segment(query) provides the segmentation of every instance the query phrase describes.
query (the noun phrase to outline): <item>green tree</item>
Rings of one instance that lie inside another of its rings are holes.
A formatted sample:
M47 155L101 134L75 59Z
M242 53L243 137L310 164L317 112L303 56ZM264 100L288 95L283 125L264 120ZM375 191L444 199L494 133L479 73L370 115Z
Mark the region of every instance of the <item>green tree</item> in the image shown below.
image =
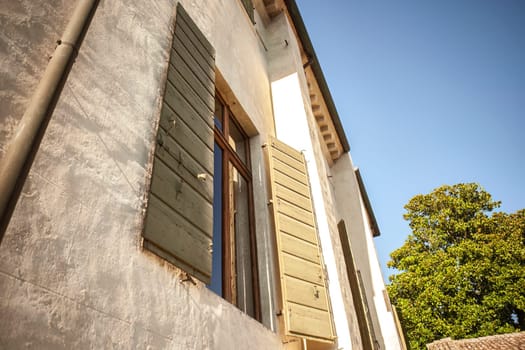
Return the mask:
M425 344L446 337L455 339L476 337L525 330L525 208L512 214L492 211L500 206L500 202L493 201L491 195L474 183L439 187L429 194L414 196L405 207L406 211L405 217L412 231L402 247L392 252L388 266L398 269L400 273L390 276L389 294L397 309L411 349L426 349Z

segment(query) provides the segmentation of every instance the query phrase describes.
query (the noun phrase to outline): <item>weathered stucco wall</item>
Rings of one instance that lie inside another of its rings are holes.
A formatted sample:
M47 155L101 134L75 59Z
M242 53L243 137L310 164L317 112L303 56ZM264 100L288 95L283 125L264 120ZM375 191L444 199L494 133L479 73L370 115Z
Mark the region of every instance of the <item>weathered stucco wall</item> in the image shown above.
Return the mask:
M101 0L57 105L0 248L0 348L69 349L73 348L230 349L280 349L280 338L263 325L247 316L200 284L179 281L179 271L141 248L142 210L156 125L160 110L160 98L165 78L176 1L127 2ZM265 132L272 129L270 92L264 57L248 20L236 13L243 9L238 1L209 2L183 1L184 6L217 50L217 66L256 127ZM26 14L20 26L3 32L1 49L2 77L9 71L9 85L3 85L1 91L2 112L11 118L6 123L2 113L2 146L9 137L45 65L40 56L43 49L32 49L29 44L35 41L42 41L39 47L54 47L53 43L64 28L72 2L53 1L44 13L39 6L28 1L21 3ZM2 0L2 27L17 13L18 7ZM6 113L3 105L17 93L17 97ZM16 63L25 59L28 63L17 72ZM15 51L20 42L26 43L23 52ZM35 29L26 35L26 26Z
M11 137L28 104L29 99L46 67L49 57L53 52L68 19L68 15L78 1L70 1L54 0L44 1L22 0L18 1L0 0L0 9L0 66L0 156L5 149L7 142Z

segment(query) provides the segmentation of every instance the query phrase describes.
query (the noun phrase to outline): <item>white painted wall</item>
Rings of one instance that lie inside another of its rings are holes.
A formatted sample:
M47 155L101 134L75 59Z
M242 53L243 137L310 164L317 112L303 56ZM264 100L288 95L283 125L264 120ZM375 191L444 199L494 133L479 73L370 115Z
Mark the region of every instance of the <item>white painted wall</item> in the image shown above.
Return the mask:
M366 243L365 249L367 258L369 262L369 274L372 288L369 288L367 295L372 296L380 330L384 344L384 348L388 350L398 350L402 349L399 339L397 328L395 323L394 316L391 311L388 311L383 292L386 288L384 282L376 250L370 223L362 197L360 197L360 201L362 210L361 213L363 217L364 224L364 235ZM359 260L363 259L361 256Z
M393 314L387 310L383 294L385 287L376 251L370 224L359 188L353 163L350 154L344 154L332 168L335 198L341 217L345 222L356 267L361 273L367 300L371 315L376 338L382 349L396 350L401 349Z

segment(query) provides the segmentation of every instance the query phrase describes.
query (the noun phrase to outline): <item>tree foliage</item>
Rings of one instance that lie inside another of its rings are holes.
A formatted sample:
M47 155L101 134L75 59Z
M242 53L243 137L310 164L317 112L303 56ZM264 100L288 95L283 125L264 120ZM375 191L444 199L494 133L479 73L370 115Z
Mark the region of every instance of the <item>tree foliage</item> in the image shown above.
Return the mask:
M525 330L525 208L512 214L492 211L500 206L500 202L493 201L491 195L474 183L439 187L429 194L414 196L405 207L406 211L405 217L412 231L403 246L391 253L391 260L388 265L399 270L398 274L390 276L389 294L398 311L411 349L426 349L425 344L446 337L457 339L483 336Z

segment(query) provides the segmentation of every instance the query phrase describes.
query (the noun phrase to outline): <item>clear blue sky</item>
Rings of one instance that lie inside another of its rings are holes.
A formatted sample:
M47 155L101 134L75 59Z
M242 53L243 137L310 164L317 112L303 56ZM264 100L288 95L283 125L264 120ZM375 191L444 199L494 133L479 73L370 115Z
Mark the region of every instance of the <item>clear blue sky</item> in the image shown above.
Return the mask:
M440 185L462 182L477 182L502 203L501 211L512 212L525 207L525 0L336 0L296 0L314 46L348 137L354 162L360 168L382 235L375 240L385 280L393 273L385 268L390 252L401 246L410 231L402 217L405 203L416 194L429 192Z

